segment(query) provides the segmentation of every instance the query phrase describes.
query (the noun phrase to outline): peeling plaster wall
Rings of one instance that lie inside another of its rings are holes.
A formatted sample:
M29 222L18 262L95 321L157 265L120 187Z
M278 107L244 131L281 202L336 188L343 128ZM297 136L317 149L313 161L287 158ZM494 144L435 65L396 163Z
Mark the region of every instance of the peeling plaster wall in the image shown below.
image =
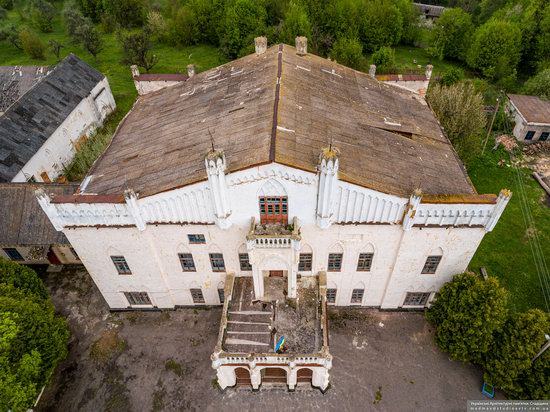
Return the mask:
M107 115L113 111L116 105L106 78L96 85L88 97L81 101L71 113L13 179L12 182L26 182L32 175L38 183L43 181L41 173L46 172L52 181L59 176L63 169L72 159L75 153L74 145L82 136L91 134L96 128L101 126Z
M183 81L152 81L138 80L134 80L134 83L139 95L145 95L156 91L168 87L181 83Z

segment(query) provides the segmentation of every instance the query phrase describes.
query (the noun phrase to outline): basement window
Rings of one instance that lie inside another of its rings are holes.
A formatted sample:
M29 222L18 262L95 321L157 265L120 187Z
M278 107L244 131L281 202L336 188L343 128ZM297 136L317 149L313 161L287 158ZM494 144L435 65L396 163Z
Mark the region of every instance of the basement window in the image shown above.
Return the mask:
M525 140L532 140L535 134L535 131L529 131L526 133Z
M442 257L443 256L428 256L428 257L423 268L421 273L424 274L435 274Z
M128 302L131 306L136 305L150 305L152 304L147 292L124 292L124 294Z
M190 289L190 292L192 297L193 303L199 304L204 303L205 303L204 297L201 289L195 288L194 289Z
M539 141L544 141L548 140L548 138L550 134L550 132L542 132L539 138Z
M3 248L3 250L10 259L10 260L15 261L24 261L24 259L23 257L16 248Z

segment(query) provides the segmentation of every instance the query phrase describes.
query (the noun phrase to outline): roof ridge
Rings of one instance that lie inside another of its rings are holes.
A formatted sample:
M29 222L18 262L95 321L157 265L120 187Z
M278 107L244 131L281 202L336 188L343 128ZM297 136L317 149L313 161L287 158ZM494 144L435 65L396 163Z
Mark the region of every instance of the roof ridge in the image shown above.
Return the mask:
M280 96L280 87L282 75L282 61L283 49L284 45L281 43L278 47L277 59L278 59L277 77L276 82L274 103L273 112L273 117L271 137L269 158L271 162L275 162L276 148L276 140L278 121L279 100Z

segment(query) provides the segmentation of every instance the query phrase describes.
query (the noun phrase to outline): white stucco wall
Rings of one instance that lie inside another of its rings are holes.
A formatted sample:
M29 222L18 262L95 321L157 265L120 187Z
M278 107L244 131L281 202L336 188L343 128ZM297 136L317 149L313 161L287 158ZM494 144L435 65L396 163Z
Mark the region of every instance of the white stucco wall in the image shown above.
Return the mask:
M148 222L143 232L134 225L123 227L65 227L64 232L84 263L111 308L125 308L129 306L122 292L148 292L154 306L162 308L193 304L189 288L201 288L207 305L220 304L217 289L224 282L225 273L212 271L208 253L223 253L226 270L240 276L252 276L252 271L240 271L238 253L246 252L246 236L249 230L251 215L259 221L258 195L281 191L288 197L289 221L297 215L301 231L301 251L313 253L313 270L302 275L315 275L319 271L327 271L328 253L343 253L343 266L341 272L327 272L327 288L337 288L336 305L349 305L353 288L365 288L362 306L400 307L407 292L434 292L454 275L466 269L485 232L481 225L490 218L491 210L480 209L488 205L458 205L460 214L453 218L447 209L436 221L444 223L444 218L467 227L413 227L408 231L404 230L396 211L402 214L407 200L357 187L352 195L342 196L343 191L352 189L349 184L341 183L333 199L334 218L335 222L368 221L375 224L334 223L327 229L320 229L316 223L317 177L313 174L276 165L267 165L228 175L226 179L231 207L231 228L223 230L216 226L207 181L139 200L142 216ZM288 270L297 263L296 256L287 249L266 249L256 254L255 267ZM114 225L117 216L94 215L92 205L61 205L70 222L77 222L80 215L73 216L69 208L91 209L82 215L82 224L93 225L95 219L106 219ZM436 274L424 275L420 274L428 255L444 255ZM359 253L375 252L370 272L356 271ZM192 253L197 272L182 272L177 253ZM132 271L132 275L119 275L109 257L123 255ZM207 244L189 244L187 234L204 234ZM121 212L121 218L127 225L131 216ZM190 218L209 223L188 224ZM466 226L474 220L476 227ZM473 215L466 215L471 208Z
M32 175L38 183L43 181L41 174L45 171L52 181L62 173L63 167L71 161L75 153L74 145L82 136L91 134L94 130L102 125L107 115L115 109L116 105L106 78L96 85L88 97L82 100L70 114L12 180L14 182L26 182Z
M537 142L543 132L550 132L550 124L542 125L544 124L538 124L528 123L525 119L515 107L513 104L508 104L507 109L509 113L514 117L515 125L513 130L513 134L516 138L516 139L525 143L530 143ZM531 140L525 140L525 137L528 131L535 131L535 134ZM550 141L550 137L548 140Z
M178 84L183 81L170 81L158 80L154 81L142 80L134 80L134 83L139 95L145 95L164 88L173 86Z

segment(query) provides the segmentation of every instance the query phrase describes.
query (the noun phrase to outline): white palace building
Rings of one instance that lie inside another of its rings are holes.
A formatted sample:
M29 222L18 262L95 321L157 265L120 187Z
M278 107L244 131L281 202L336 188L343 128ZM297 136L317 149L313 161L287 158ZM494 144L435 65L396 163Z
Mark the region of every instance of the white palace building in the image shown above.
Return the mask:
M485 234L494 228L512 194L505 189L498 195L477 193L446 136L423 98L409 91L384 84L365 74L308 53L306 38L297 38L296 48L282 44L267 48L265 38L256 38L256 53L194 76L187 81L139 97L132 110L121 123L108 149L96 162L75 194L52 197L43 191L37 193L40 204L57 230L63 231L100 290L111 309L171 308L194 305L224 305L219 340L211 359L221 386L283 384L292 389L301 384L327 389L332 358L328 350L327 305L376 307L384 309L421 308L428 306L436 291L455 274L464 272ZM287 352L276 353L273 346L284 335Z

